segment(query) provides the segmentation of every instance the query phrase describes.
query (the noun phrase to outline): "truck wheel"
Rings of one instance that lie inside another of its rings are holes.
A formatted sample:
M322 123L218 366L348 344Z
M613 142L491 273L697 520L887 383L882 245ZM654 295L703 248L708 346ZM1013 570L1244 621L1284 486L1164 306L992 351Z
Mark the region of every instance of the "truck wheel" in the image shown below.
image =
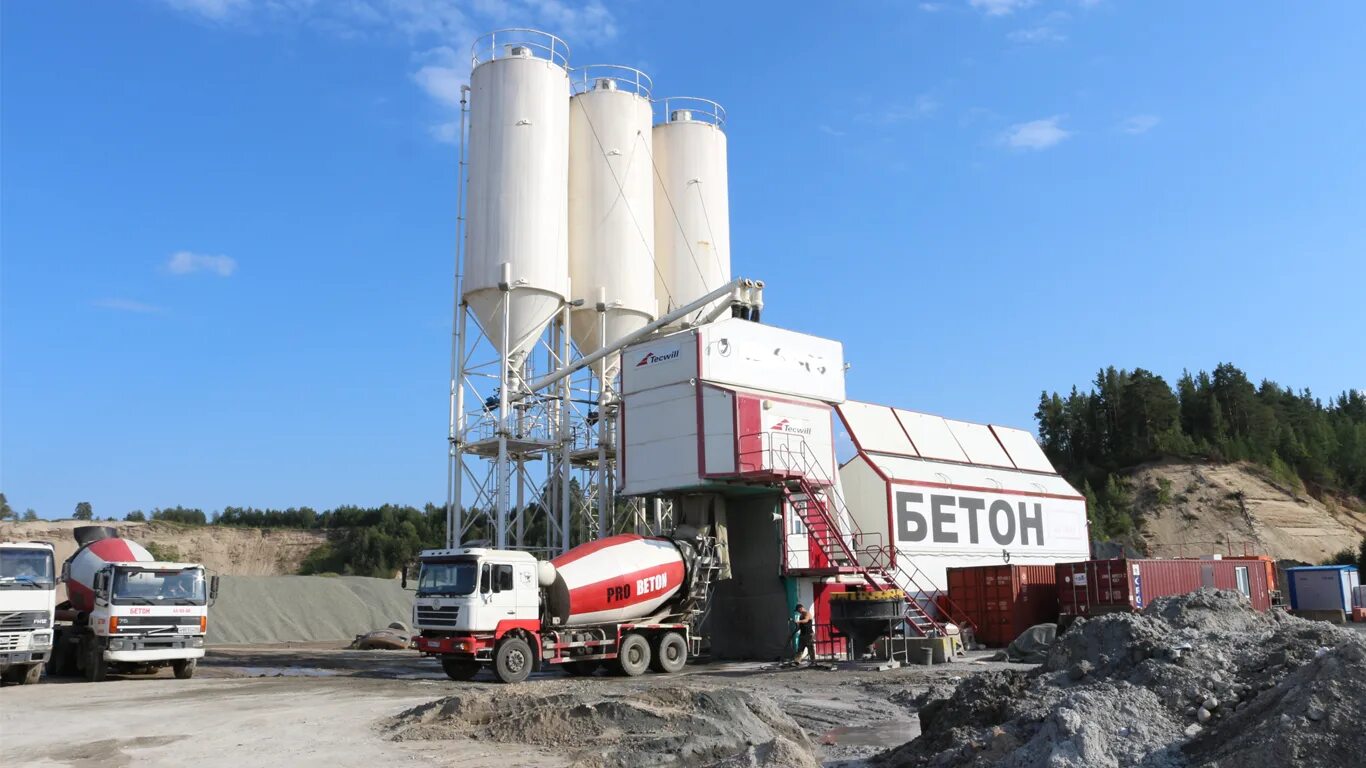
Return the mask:
M596 659L591 660L575 661L566 662L562 665L566 672L572 676L581 677L593 676L601 666L601 661Z
M88 682L101 682L107 679L108 672L108 664L103 655L103 650L95 643L91 642L88 646L83 673Z
M516 637L506 637L497 647L494 657L494 668L496 676L501 682L508 683L522 682L529 676L535 663L534 657L530 645L523 639Z
M638 676L644 673L651 664L651 652L649 643L644 636L636 633L630 633L623 638L618 653L617 666L622 674L626 676Z
M197 659L184 659L173 661L172 665L173 672L176 679L191 679L193 676L197 667Z
M654 671L662 673L676 673L685 667L688 655L687 643L681 634L670 632L663 635L659 641L651 665Z
M47 664L47 676L52 677L68 677L76 675L75 661L70 642L65 638L55 638Z
M449 678L456 681L468 681L474 678L482 668L482 664L477 661L448 657L441 659L442 668Z

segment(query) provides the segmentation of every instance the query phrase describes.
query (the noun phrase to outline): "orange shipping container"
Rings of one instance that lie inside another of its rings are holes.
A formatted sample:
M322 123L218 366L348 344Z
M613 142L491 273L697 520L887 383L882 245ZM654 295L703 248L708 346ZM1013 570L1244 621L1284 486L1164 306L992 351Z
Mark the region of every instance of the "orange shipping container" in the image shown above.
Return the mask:
M991 565L947 569L948 597L976 626L976 638L988 646L1006 646L1025 630L1038 623L1056 622L1058 617L1057 579L1054 565Z

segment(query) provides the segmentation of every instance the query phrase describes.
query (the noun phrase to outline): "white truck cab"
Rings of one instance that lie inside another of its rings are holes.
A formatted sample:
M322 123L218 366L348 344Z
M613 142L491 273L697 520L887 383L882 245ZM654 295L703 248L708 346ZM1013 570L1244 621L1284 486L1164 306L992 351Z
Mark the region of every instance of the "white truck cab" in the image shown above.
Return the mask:
M540 625L539 561L530 553L483 548L433 549L422 552L414 609L413 625L454 632L496 632L512 623Z
M39 542L2 542L0 546L0 679L10 683L31 684L39 681L52 648L56 590L53 546Z

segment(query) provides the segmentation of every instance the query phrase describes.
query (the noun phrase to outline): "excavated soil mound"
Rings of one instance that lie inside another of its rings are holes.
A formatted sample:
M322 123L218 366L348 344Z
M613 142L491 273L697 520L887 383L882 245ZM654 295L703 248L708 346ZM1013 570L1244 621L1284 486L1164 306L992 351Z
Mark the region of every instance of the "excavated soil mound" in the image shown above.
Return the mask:
M948 699L924 703L920 711L922 736L874 759L879 766L1035 766L1044 767L1134 766L1169 768L1232 766L1247 768L1308 764L1330 768L1356 767L1366 745L1366 638L1327 624L1292 618L1281 612L1256 613L1234 592L1201 591L1190 595L1156 600L1143 614L1116 614L1077 623L1055 643L1045 664L1033 671L988 674L964 680Z
M395 741L470 739L551 747L563 750L577 766L627 767L644 766L687 766L691 768L740 768L747 765L768 768L813 768L819 765L809 741L798 724L778 709L771 700L742 691L668 686L642 690L624 690L595 685L575 685L569 690L548 690L553 684L546 680L521 685L489 687L423 704L387 720L383 726Z

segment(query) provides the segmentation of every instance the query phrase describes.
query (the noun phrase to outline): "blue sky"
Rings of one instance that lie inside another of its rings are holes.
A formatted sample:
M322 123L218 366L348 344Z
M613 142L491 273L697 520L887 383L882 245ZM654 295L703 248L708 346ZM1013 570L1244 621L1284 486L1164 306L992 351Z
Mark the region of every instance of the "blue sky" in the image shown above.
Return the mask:
M1306 3L966 0L821 4L384 0L134 0L119 3L5 2L0 10L3 57L0 194L1 487L15 507L56 518L88 499L100 516L175 504L205 507L415 503L442 498L456 171L452 104L472 37L493 27L537 26L567 38L574 62L633 64L654 76L657 95L706 95L728 108L734 272L766 280L767 322L842 340L851 363L850 396L968 419L1030 427L1039 390L1084 385L1101 365L1144 366L1167 376L1232 360L1250 373L1325 394L1366 386L1366 47L1366 3Z

